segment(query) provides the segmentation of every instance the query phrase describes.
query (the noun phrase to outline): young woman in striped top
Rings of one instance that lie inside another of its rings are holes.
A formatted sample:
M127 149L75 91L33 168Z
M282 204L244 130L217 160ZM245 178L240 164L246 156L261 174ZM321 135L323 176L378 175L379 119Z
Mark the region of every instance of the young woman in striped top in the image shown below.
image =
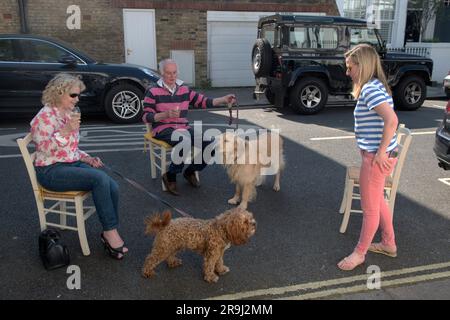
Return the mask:
M360 173L360 185L361 205L363 213L363 221L359 241L353 252L338 263L338 267L343 270L352 270L364 262L367 251L382 253L395 258L397 250L393 226L392 215L384 198L384 186L386 177L391 173L397 161L393 151L397 149L396 134L398 120L393 108L393 102L388 84L377 52L371 45L361 44L348 51L345 55L346 59L347 75L351 77L353 82L353 96L358 100L354 111L356 141L362 157L362 163ZM371 243L380 225L381 229L381 243Z

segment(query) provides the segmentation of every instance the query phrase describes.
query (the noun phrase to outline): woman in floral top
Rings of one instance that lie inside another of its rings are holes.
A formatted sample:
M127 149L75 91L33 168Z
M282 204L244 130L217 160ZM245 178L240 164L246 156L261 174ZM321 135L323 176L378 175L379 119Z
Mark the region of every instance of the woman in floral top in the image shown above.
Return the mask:
M85 88L83 82L77 77L62 73L55 76L47 85L43 93L42 100L44 106L31 121L31 131L36 147L36 157L34 163L38 182L46 189L59 192L79 190L84 191L92 191L93 198L100 221L103 227L101 239L110 256L116 259L122 259L128 250L118 232L118 205L119 191L118 184L102 170L96 169L104 165L99 157L92 157L78 148L79 140L80 114L71 113L79 99L80 94Z

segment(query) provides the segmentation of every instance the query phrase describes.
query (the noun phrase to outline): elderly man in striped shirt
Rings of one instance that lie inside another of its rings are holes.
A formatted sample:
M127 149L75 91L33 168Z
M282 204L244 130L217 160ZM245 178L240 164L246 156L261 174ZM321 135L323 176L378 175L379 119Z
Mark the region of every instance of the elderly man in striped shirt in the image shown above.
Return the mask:
M229 94L222 97L212 99L205 96L192 90L177 78L177 65L175 61L171 59L164 59L159 64L159 68L162 78L158 81L156 86L149 88L146 92L144 100L144 109L143 122L152 124L152 133L155 138L166 142L173 147L181 141L172 139L172 135L175 130L185 131L182 134L189 134L192 146L194 142L194 130L188 125L187 115L189 104L195 108L200 108L204 109L210 107L234 103L236 99L234 94ZM169 167L168 172L165 173L162 178L168 192L174 195L179 195L176 186L176 175L182 172L185 163L176 163L172 162ZM205 161L202 156L202 163L193 163L188 166L183 173L186 180L194 187L199 187L199 182L195 175L195 171L200 171L206 167ZM202 141L202 152L211 143L211 141Z

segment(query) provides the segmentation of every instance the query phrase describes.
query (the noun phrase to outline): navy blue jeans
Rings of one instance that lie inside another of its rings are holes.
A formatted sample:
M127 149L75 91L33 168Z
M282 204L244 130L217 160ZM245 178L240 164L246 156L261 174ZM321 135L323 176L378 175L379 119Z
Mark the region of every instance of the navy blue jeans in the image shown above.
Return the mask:
M173 146L177 145L181 141L172 141L171 138L172 134L175 129L171 128L167 128L155 135L156 139L164 141ZM185 163L175 164L172 162L169 167L167 175L169 181L176 181L176 174L181 173ZM184 171L189 174L195 171L200 171L204 169L207 165L205 161L202 156L202 163L197 164L191 163ZM194 144L194 131L191 127L188 131L190 135L191 139L191 146L195 145ZM202 155L206 147L214 141L202 141ZM214 150L210 155L214 156Z
M85 163L78 161L71 163L57 163L47 166L35 167L38 182L48 190L61 192L68 191L92 191L93 199L99 219L103 227L103 232L118 228L118 211L119 189L118 184L107 174L103 171L92 167Z

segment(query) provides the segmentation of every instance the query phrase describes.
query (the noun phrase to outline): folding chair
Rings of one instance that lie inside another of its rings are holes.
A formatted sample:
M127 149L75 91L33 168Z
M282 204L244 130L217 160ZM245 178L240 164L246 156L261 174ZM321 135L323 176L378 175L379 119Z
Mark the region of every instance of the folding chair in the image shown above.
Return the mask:
M387 201L391 212L393 215L394 210L396 195L399 183L401 173L412 138L410 130L401 124L397 131L398 155L398 161L391 175L386 178L384 189L385 198ZM355 212L362 213L362 210L358 210L352 209L353 200L360 200L359 187L359 183L360 167L349 166L347 167L344 193L339 212L344 216L340 228L340 233L345 233L350 218L350 214ZM354 191L357 187L358 192Z
M157 139L153 137L151 124L146 123L146 127L147 131L144 135L144 152L146 152L148 144L150 156L151 176L154 180L157 176L157 170L159 169L161 176L167 171L169 164L167 160L167 154L172 151L172 146L165 142ZM167 190L163 182L161 181L163 191L167 191ZM198 172L196 170L195 174L198 181L200 181Z
M85 221L96 211L94 206L84 206L84 202L92 193L88 191L79 191L57 192L48 190L38 184L33 163L35 158L35 153L30 154L27 147L32 140L32 135L30 133L23 138L17 139L18 144L31 182L37 206L39 217L41 231L45 230L48 226L77 231L83 255L88 256L90 252L85 230ZM50 222L46 219L49 213L59 214L59 223ZM76 218L76 226L70 226L67 223L67 216L72 216ZM73 203L74 205L68 206L67 203Z

